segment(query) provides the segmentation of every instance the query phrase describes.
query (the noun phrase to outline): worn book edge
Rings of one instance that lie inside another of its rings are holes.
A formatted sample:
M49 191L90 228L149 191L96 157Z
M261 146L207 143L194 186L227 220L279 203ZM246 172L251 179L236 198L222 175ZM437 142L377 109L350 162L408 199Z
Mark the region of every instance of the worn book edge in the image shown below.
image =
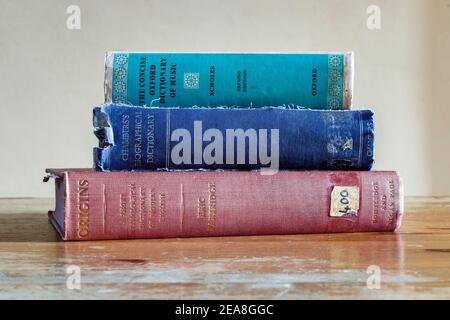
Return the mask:
M348 110L352 109L353 95L354 70L354 56L353 52L344 53L344 73L343 80L344 84L343 97L343 110Z
M49 168L45 170L46 174L43 180L45 183L51 179L57 180L60 179L60 185L58 189L58 183L59 182L55 181L55 210L48 211L49 220L52 225L58 233L62 240L67 240L67 234L66 225L67 217L70 213L66 211L70 208L68 195L67 184L67 172L72 172L77 171L81 172L92 171L91 169L80 168L60 169L53 169Z
M55 217L55 211L49 211L48 214L49 220L52 225L58 233L60 236L62 240L67 240L65 234L63 227L59 225L59 224Z
M73 172L84 172L89 173L96 172L88 168L78 168L74 169L46 169L45 171L47 174L42 181L46 182L52 179L62 179L62 187L60 190L56 189L55 200L55 210L48 212L49 221L64 241L76 240L78 239L69 239L67 233L66 225L67 221L70 217L70 206L67 187L68 183L68 173ZM393 232L397 232L401 227L404 215L404 187L403 180L398 172L392 171L390 172L394 172L398 180L398 194L397 201L396 225L389 231ZM58 208L58 203L63 205ZM63 202L59 197L63 196ZM384 172L383 170L378 172Z
M111 171L109 162L110 158L108 155L111 151L110 147L114 147L114 138L113 129L110 123L110 115L104 110L109 106L115 106L129 108L139 108L169 110L184 110L189 109L208 110L215 109L236 110L236 108L225 106L221 106L214 108L193 106L189 108L173 107L144 107L131 105L120 103L107 103L93 107L93 131L99 142L98 147L93 147L93 168L97 171L107 172ZM359 168L354 168L353 170L371 171L375 160L373 155L375 150L374 143L375 138L373 125L374 121L374 112L370 109L342 110L324 110L310 109L299 106L264 106L257 109L258 111L267 110L306 110L320 113L335 112L339 113L354 112L358 112L360 119L360 131L361 141L360 156L358 164ZM368 148L366 139L363 138L365 134L363 121L369 121L370 125L366 131L371 134L372 143L370 147L371 157L363 159L363 151ZM162 167L150 170L162 171L177 171L178 169L163 168ZM210 171L206 167L199 169L182 169L185 170L191 170ZM239 108L239 110L255 110L247 107L245 108ZM143 171L141 170L131 169L126 171ZM221 168L216 170L229 170Z
M397 171L396 174L397 176L399 185L398 190L399 195L398 198L398 209L399 207L397 214L397 224L395 230L394 228L394 232L398 231L401 227L404 215L404 197L405 199L404 191L404 187L403 180L399 173Z

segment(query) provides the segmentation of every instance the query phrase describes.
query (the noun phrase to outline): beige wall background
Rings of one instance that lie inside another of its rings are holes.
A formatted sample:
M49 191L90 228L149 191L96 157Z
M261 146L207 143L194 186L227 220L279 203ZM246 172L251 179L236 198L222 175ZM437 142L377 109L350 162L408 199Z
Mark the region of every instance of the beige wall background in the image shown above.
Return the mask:
M404 178L406 195L450 195L450 0L317 0L313 1L287 0L270 1L232 0L137 1L87 0L0 0L0 197L32 197L53 195L53 185L41 183L45 167L91 167L91 148L96 142L91 127L91 107L103 102L103 57L106 50L172 51L283 51L330 51L351 50L355 52L355 107L372 107L376 114L376 169L398 170ZM71 3L81 7L81 30L70 30L66 28L67 8ZM381 8L381 30L369 30L366 25L368 6L374 4Z

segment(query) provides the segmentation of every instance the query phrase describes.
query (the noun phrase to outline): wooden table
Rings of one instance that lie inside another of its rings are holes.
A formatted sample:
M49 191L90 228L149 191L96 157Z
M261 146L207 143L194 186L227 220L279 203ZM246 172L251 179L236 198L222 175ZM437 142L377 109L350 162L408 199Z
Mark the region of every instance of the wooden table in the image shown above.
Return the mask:
M329 298L346 299L351 298L374 299L433 298L450 299L450 198L408 198L404 223L398 234L340 234L179 239L81 242L62 243L47 220L47 210L54 207L53 199L0 199L0 298L76 299L83 298L178 299L294 299ZM73 279L67 272L75 272L80 267L81 290L73 289Z

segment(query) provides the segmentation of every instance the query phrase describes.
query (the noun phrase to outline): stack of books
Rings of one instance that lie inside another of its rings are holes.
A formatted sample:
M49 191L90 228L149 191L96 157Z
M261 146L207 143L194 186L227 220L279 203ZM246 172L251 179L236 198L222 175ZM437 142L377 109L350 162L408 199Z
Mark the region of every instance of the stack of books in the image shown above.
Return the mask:
M373 112L369 110L351 110L353 93L353 53L278 54L200 53L146 53L108 52L105 61L105 104L93 108L93 126L100 145L93 150L93 169L47 169L47 177L56 179L56 209L49 213L50 220L64 240L86 240L311 233L394 231L399 228L403 209L402 185L399 175L392 171L371 171L374 159L374 127Z

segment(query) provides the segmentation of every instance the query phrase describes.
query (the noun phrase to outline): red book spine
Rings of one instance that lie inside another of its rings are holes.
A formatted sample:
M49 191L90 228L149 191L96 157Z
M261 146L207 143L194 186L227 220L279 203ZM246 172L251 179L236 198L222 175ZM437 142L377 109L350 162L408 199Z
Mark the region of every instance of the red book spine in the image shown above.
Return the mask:
M372 171L364 172L342 171L281 171L273 175L262 175L258 172L245 171L225 172L112 172L104 173L85 170L50 171L51 175L56 177L56 210L50 213L50 219L64 240L85 240L217 236L347 232L393 231L399 228L403 209L401 182L397 172Z

